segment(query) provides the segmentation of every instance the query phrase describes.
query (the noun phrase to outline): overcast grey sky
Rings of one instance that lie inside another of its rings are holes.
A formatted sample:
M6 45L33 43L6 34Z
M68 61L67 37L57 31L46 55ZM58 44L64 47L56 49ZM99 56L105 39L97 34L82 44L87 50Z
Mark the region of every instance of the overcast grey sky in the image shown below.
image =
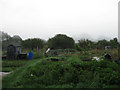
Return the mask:
M6 32L12 36L14 35L18 35L22 37L22 39L33 38L37 38L47 39L54 36L54 35L59 33L64 34L66 34L77 39L84 37L92 38L94 39L98 39L99 37L103 38L104 37L113 38L118 36L118 1L120 0L0 0L0 29L5 32Z

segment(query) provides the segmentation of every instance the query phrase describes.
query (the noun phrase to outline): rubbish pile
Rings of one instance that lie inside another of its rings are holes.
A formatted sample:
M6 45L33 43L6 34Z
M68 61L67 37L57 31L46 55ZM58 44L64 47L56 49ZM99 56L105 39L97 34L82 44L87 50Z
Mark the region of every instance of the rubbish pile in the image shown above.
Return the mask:
M92 60L100 61L100 58L96 57L92 57Z
M106 59L111 61L112 58L110 54L105 54L103 58L103 56L99 57L93 57L90 59L94 60L99 61Z
M110 54L106 54L105 53L104 58L107 59L111 60L112 59Z

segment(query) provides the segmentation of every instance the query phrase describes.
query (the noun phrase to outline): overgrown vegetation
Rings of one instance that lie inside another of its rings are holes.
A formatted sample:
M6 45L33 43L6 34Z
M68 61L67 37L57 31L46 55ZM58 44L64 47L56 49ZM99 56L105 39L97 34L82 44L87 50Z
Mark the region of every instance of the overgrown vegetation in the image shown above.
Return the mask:
M19 68L24 66L25 65L29 62L31 61L29 60L2 60L2 72L10 72L15 70Z
M23 49L22 48L22 53L26 53L31 52L33 53L33 60L3 60L2 63L2 67L3 65L2 71L7 72L12 72L12 73L3 78L3 88L120 88L120 58L118 57L119 53L117 49L118 49L118 45L120 46L117 40L117 38L113 38L115 39L109 41L105 40L100 40L96 42L87 39L81 40L79 40L77 44L72 38L65 35L60 34L56 35L52 38L51 38L47 41L38 38L22 40L19 36L16 36L16 35L12 37L6 33L3 33L3 39L2 37L3 47L3 55L6 55L7 51L5 49L9 44L15 42L22 45ZM111 60L105 59L104 56L107 53L111 55ZM46 49L51 48L50 52L46 54ZM107 50L105 50L105 46L110 46L111 48ZM99 58L99 60L97 60L91 58L95 57Z
M120 70L119 66L115 62L111 62L106 60L101 60L100 62L94 61L89 62L81 61L82 60L78 57L72 56L70 58L70 55L68 59L67 57L65 60L56 61L52 61L49 59L45 58L41 60L37 60L33 62L28 64L20 69L17 70L9 75L3 79L3 88L107 88L105 87L109 88L113 87L114 88L118 88L120 85Z
M35 38L31 39L23 40L22 43L23 48L30 49L34 50L32 49L36 48L41 49L43 48L45 44L45 40L43 40L38 38Z
M74 44L75 44L74 40L70 37L69 37L66 35L58 34L52 38L49 39L47 43L48 45L48 47L55 49L63 49L70 48L74 48Z

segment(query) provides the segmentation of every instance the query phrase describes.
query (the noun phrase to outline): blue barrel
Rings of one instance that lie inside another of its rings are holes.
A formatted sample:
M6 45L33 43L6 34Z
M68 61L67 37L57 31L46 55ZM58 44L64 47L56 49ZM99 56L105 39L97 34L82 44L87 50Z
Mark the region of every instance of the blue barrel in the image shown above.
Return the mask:
M34 53L30 52L28 54L28 59L31 60L33 59L33 54Z

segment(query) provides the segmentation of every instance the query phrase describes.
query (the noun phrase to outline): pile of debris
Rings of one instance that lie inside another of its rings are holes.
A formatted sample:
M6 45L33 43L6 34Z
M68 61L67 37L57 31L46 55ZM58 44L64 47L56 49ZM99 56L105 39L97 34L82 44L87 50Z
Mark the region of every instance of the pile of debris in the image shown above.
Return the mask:
M104 57L92 57L91 59L93 60L100 61L104 59L110 60L110 62L112 58L110 54L105 54Z

